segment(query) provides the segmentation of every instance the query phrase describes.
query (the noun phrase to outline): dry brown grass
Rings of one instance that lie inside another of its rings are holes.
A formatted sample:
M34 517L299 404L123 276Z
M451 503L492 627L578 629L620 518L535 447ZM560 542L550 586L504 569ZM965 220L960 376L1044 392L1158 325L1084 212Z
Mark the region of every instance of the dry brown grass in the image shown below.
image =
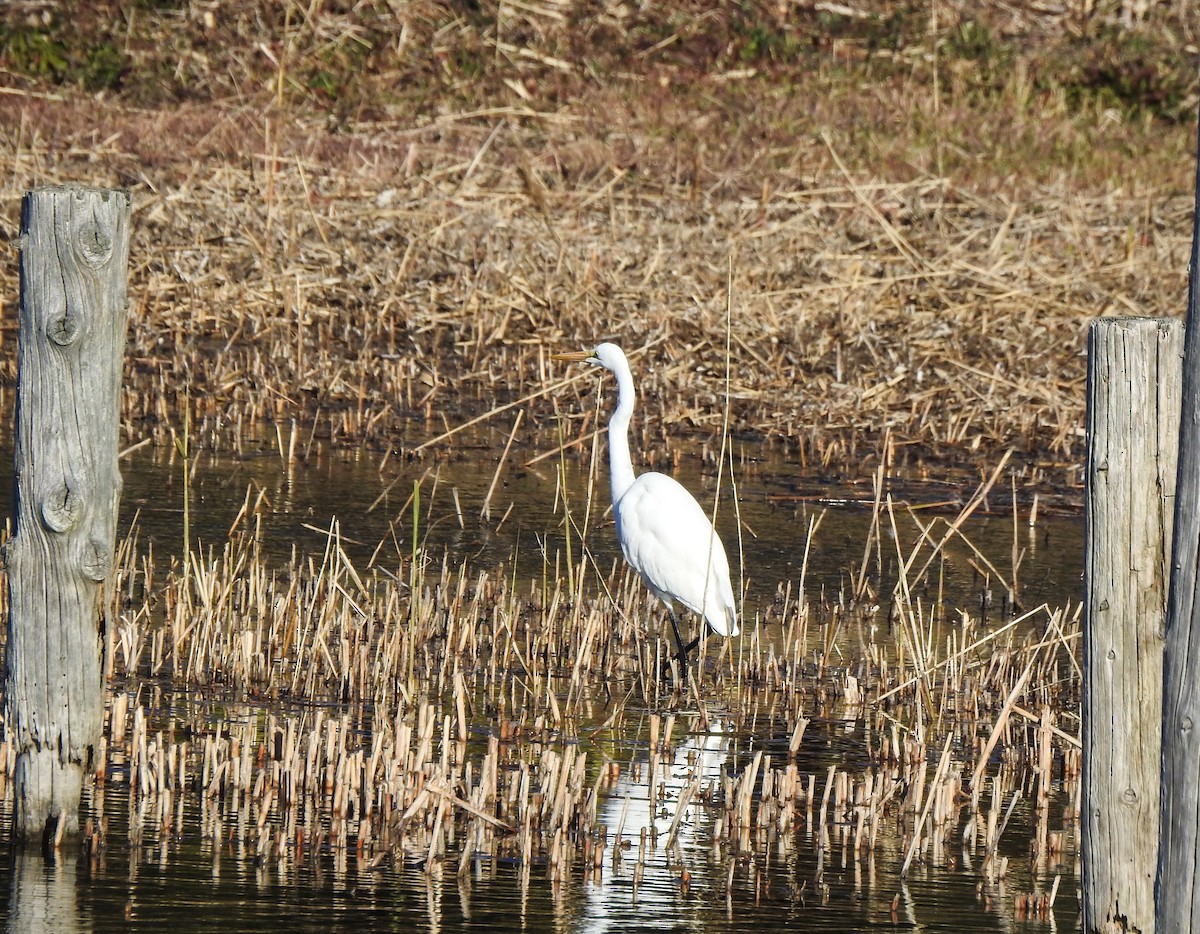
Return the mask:
M651 12L559 2L511 5L194 3L109 9L71 19L55 3L14 4L4 13L3 54L13 85L0 99L3 226L15 234L20 196L32 185L75 181L132 187L136 191L125 437L164 442L180 429L186 392L201 439L215 447L240 446L297 420L318 443L409 450L473 415L553 385L546 352L610 337L651 352L637 361L641 389L664 419L644 427L647 443L667 447L681 434L710 436L720 428L727 273L732 268L732 429L785 444L801 462L854 471L883 456L886 436L901 463L988 463L1013 446L1031 485L1068 481L1081 458L1085 324L1095 314L1178 314L1182 304L1191 203L1191 128L1177 118L1195 105L1196 13L1155 9L1149 29L1112 31L1133 4L1109 4L1056 17L985 4L976 14L875 3L866 18L762 5L654 20ZM591 404L562 392L527 403L533 431L557 408L575 412ZM106 73L83 49L109 43L125 69L99 93L86 90ZM62 67L27 50L38 28L62 45ZM11 325L3 359L5 385L16 379ZM1105 71L1111 61L1158 62L1129 74ZM15 256L1 286L16 300Z
M555 412L582 413L565 434L583 438L592 427L594 384L556 370L548 352L613 336L635 351L641 389L661 418L641 418L642 445L660 449L720 432L727 297L732 306L730 385L734 433L780 445L806 464L861 472L866 463L1023 465L1029 486L1068 482L1081 456L1085 325L1094 314L1173 314L1182 302L1190 213L1191 131L1174 113L1194 106L1194 85L1182 81L1183 104L1126 101L1041 72L1063 52L1036 42L1055 26L1082 37L1122 7L1100 4L1095 20L1011 22L1009 7L991 9L994 48L964 52L966 21L951 9L936 23L898 7L894 25L822 20L816 9L753 8L760 34L726 11L654 24L624 8L541 2L507 6L290 4L195 3L78 23L120 42L131 72L101 96L80 89L85 78L21 73L0 101L5 229L14 234L20 197L29 186L75 180L136 189L125 439L169 442L192 406L192 439L221 450L299 436L311 445L364 445L410 452L474 416L522 400L536 448L556 446ZM100 780L126 781L143 820L129 822L131 849L179 831L183 799L199 800L205 840L237 839L255 859L291 874L323 850L346 872L419 862L429 871L511 859L562 881L617 866L623 851L595 808L627 763L603 750L606 735L639 734L631 710L651 716L650 762L668 761L675 713L704 734L714 713L755 747L717 781L694 780L685 793L716 820L706 860L727 870L729 903L758 901L777 845L868 856L885 837L891 863L918 859L952 871L956 840L987 897L1006 870L998 845L1017 799L1030 796L1028 881L1037 888L1070 867L1078 823L1078 611L1040 607L1018 623L944 620L938 560L959 524L930 519L925 539L904 552L881 494L853 594L816 602L786 583L749 632L725 651L710 645L697 688L662 676L664 644L646 634L647 595L636 579L548 553L536 584L511 570L441 566L414 546L357 569L337 547L275 567L261 559L257 509L247 508L222 552L192 553L168 572L127 542L111 636L115 681L150 695L185 687L206 703L183 725L123 690L113 695ZM859 723L851 765L830 765L806 729ZM1190 19L1168 20L1182 75L1195 60ZM879 593L885 548L912 576ZM1041 887L1013 911L1045 914L1053 897ZM87 836L95 860L113 843L102 821ZM1 360L5 388L16 378L12 327ZM237 724L214 722L209 701L227 703ZM4 22L57 7L19 3ZM12 307L16 261L2 273ZM0 745L0 781L11 767L10 747ZM454 457L454 439L423 450Z

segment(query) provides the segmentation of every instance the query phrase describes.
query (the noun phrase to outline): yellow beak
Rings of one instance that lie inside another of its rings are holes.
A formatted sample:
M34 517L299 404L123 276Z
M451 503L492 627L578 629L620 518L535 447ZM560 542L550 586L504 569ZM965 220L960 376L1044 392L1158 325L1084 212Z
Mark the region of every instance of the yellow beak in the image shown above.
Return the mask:
M551 359L555 360L571 362L583 362L589 359L594 354L589 351L572 351L552 354Z

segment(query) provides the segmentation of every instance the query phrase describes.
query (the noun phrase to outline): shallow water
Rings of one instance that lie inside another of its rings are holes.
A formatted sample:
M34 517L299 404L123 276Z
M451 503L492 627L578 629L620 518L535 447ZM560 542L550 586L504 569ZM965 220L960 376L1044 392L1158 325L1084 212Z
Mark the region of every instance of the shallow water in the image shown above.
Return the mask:
M1008 880L993 888L980 889L977 853L965 851L899 878L900 835L887 833L871 857L859 858L845 840L814 838L800 818L795 834L767 842L756 857L730 862L714 852L712 811L693 799L680 817L673 848L666 844L681 792L699 775L702 788L718 787L723 772L740 772L771 737L727 735L718 719L654 760L641 733L614 737L602 753L623 767L598 804L609 835L599 870L563 883L548 882L545 865L479 858L459 877L454 864L425 866L415 859L370 870L344 849L263 862L232 828L253 815L208 813L200 795L180 795L173 832L163 833L153 810L139 809L118 776L92 795L92 814L107 821L107 846L92 859L68 847L51 866L38 855L0 847L9 931L224 930L501 930L618 931L644 927L689 931L776 928L864 931L883 926L932 931L1054 930L1075 928L1078 909L1073 866L1033 867L1028 855L1031 816L1022 804L1005 839L1012 862ZM374 453L321 455L288 466L270 449L238 458L200 456L188 483L190 544L221 547L247 503L260 502L264 548L276 557L321 553L332 527L357 567L390 566L413 549L412 489L420 481L417 541L424 550L481 568L513 563L532 579L563 561L561 484L555 461L525 464L536 452L514 450L498 475L495 438L458 445L454 462L404 461ZM786 586L826 605L842 600L858 575L872 522L870 483L827 484L764 455L743 457L738 489L742 537L727 499L718 520L735 572L744 566L745 619L752 620ZM1042 515L1034 528L999 512L975 516L963 528L974 548L955 540L940 567L940 591L919 595L925 601L1001 619L1015 562L1020 606L1075 604L1080 599L1083 528L1079 515ZM135 526L138 546L164 564L183 550L183 471L181 463L145 449L125 459L122 530ZM884 605L901 561L917 537L914 517L896 506L897 544L888 521L881 541L869 550L866 578ZM860 749L860 722L813 719L803 749L805 771L816 772ZM895 483L894 490L924 524L938 519L937 539L960 507L930 504L967 501L974 488ZM610 523L604 516L607 472L600 466L586 544L602 569L620 558ZM1014 893L1047 889L1056 873L1062 885L1051 918L1018 920ZM568 462L565 485L577 523L587 508L587 464ZM694 491L711 490L714 477L695 457L673 471ZM805 563L806 532L819 516L820 522ZM664 791L651 810L650 773ZM616 827L623 822L628 849L617 846ZM11 819L11 793L0 817Z
M52 866L39 854L0 849L0 867L10 882L4 893L9 931L101 932L124 931L388 930L415 925L423 930L526 930L619 931L634 928L749 931L784 926L813 930L866 931L881 925L929 931L988 931L1011 929L1013 892L1029 891L1036 880L1018 845L1012 847L1013 867L1005 883L980 892L974 870L981 854L961 850L957 869L916 867L904 881L896 871L903 857L895 838L885 837L873 855L857 859L849 839L818 841L801 823L794 836L769 841L760 858L740 861L728 877L719 850L713 851L713 817L695 799L685 808L673 843L668 837L681 793L698 774L705 786L746 765L750 738L727 735L715 721L706 732L685 736L672 753L654 757L634 747L626 769L600 800L600 821L610 834L599 870L561 885L547 881L544 860L536 860L527 874L518 863L478 859L459 877L452 863L427 869L419 863L368 870L350 853L325 850L299 866L294 854L263 863L232 826L255 818L253 813L211 806L197 795L181 796L175 804L177 833L160 833L154 807L130 807L130 791L118 782L91 795L90 808L108 818L108 846L92 860L66 847ZM1074 880L1068 869L1051 920L1023 923L1027 929L1072 928L1077 909ZM1017 812L1012 839L1026 838L1028 815ZM661 792L652 811L649 794L652 771ZM1055 870L1051 868L1035 878L1045 890Z
M605 932L636 929L751 931L784 927L828 931L869 931L881 926L935 932L981 932L1013 929L1015 893L1049 888L1055 873L1064 873L1052 916L1019 922L1023 930L1074 929L1078 908L1072 871L1058 866L1034 872L1020 845L1010 845L1011 869L1005 883L981 889L975 871L982 854L964 849L947 854L959 861L954 868L916 866L903 881L897 872L904 855L895 836L884 836L872 856L855 857L851 830L821 842L800 823L796 834L769 841L758 857L735 862L731 876L713 842L713 819L695 799L686 807L673 842L668 836L682 790L699 774L706 785L744 764L745 739L726 735L715 722L708 732L685 737L673 754L656 757L657 781L664 790L653 813L649 807L650 757L643 751L600 800L600 821L610 832L600 867L580 879L578 866L567 884L547 881L544 859L525 872L519 863L477 858L465 874L456 875L454 861L426 868L417 862L369 870L347 851L322 851L300 866L293 855L265 863L239 843L231 825L255 817L225 811L214 816L196 794L176 802L178 833L160 834L153 807L129 808L129 790L116 784L93 796L91 807L108 818L109 845L93 860L67 847L51 866L39 854L0 848L9 931L98 932L135 930L180 932L294 930L504 930ZM1011 840L1027 839L1028 814L1016 813Z
M417 541L425 551L481 569L515 561L531 580L564 560L563 515L557 461L523 464L537 452L515 449L497 474L500 451L479 437L448 463L403 460L370 452L316 456L288 467L273 450L238 458L200 456L190 482L192 547L223 544L242 506L264 493L265 548L282 559L294 548L303 554L320 554L335 521L342 546L360 568L372 562L388 567L413 548L412 494L420 484ZM775 455L762 454L739 467L737 516L725 492L716 521L728 553L736 591L740 577L747 620L787 582L814 600L835 602L850 589L866 556L869 580L886 603L898 566L918 539L916 520L932 526L931 537L939 539L973 493L978 480L936 484L892 479L898 547L885 512L883 542L864 555L872 520L873 491L869 480L816 479ZM1008 492L999 489L962 527L963 537L950 540L938 574L945 592L922 595L927 604L941 596L952 619L954 607L995 620L1002 614L1015 563L1019 607L1078 603L1082 596L1083 524L1081 512L1060 509L1051 515L1044 508L1031 528L1026 504L1014 522ZM182 553L183 487L181 464L145 450L124 462L123 529L135 515L144 545L152 542L158 556ZM606 467L602 464L590 479L586 462L566 463L566 493L575 522L589 529L586 544L602 570L621 560L609 511ZM694 459L672 472L709 508L716 477ZM806 543L811 522L818 524L805 563ZM980 553L993 564L995 575L980 561Z

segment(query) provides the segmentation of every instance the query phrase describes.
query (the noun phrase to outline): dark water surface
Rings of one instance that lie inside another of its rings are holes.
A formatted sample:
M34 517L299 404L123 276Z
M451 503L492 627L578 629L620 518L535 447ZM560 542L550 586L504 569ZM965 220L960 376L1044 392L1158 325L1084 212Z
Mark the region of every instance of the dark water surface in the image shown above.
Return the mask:
M419 546L482 570L515 561L534 580L563 552L563 515L557 458L528 463L539 452L515 449L497 472L504 438L475 437L455 446L455 461L404 460L371 452L316 456L288 467L274 450L240 458L200 457L192 464L190 523L193 550L199 542L221 547L244 504L263 494L266 550L284 559L293 550L319 556L335 521L344 548L360 569L373 562L387 568L412 551L414 485L420 484ZM774 454L751 450L737 469L738 516L734 514L726 473L717 524L728 553L736 591L740 571L747 620L787 582L814 599L832 601L854 582L863 563L875 496L870 479L816 478ZM949 543L939 573L944 599L976 616L1000 613L1007 586L1015 579L1021 608L1078 603L1082 595L1083 523L1080 509L1042 509L1030 527L1028 502L1021 502L1014 522L1010 491L1000 484ZM898 550L886 512L882 518L884 540L867 554L869 575L884 598L894 583L899 553L906 559L917 538L914 515L938 540L976 490L980 477L940 483L896 477L888 479L900 543ZM179 555L183 548L183 466L147 449L124 462L123 529L135 516L143 546L152 543L157 556ZM620 559L609 508L606 462L589 475L588 463L572 460L565 463L567 499L576 525L583 525L591 492L587 546L604 570ZM695 458L670 469L710 510L716 478L715 468ZM805 566L806 539L812 522L818 523ZM979 558L990 560L995 577Z
M711 811L692 801L680 823L677 845L668 853L664 839L674 809L651 807L647 777L652 765L644 738L628 735L603 754L627 766L601 799L599 823L613 830L623 817L630 848L619 862L606 851L601 872L560 884L547 881L545 866L477 860L460 876L454 863L428 868L414 861L367 870L350 854L327 850L306 861L261 862L233 828L252 817L184 794L176 798L173 831L163 833L158 815L140 812L120 782L91 792L90 813L107 821L108 847L93 859L66 847L55 862L0 846L8 930L69 932L146 931L489 931L770 930L871 931L882 929L958 932L1075 930L1078 910L1074 858L1065 866L1030 866L1028 810L1019 805L1003 843L1012 859L1008 880L984 892L977 881L980 854L965 849L938 869L917 866L901 881L901 841L891 835L866 859L836 835L824 843L804 830L774 842L759 857L733 863L714 857ZM422 548L481 569L512 563L533 579L562 554L559 461L528 462L537 452L515 448L497 476L501 448L486 434L456 445L454 461L405 461L372 453L311 456L290 466L271 449L243 457L198 457L190 482L189 531L193 550L202 542L220 549L246 503L258 504L268 554L320 554L334 525L356 567L390 566L413 549L413 484L420 483L417 537ZM740 543L728 494L718 521L736 575L742 573L747 624L786 586L834 604L857 580L872 523L870 482L832 484L789 467L768 453L739 451ZM920 598L1001 618L1017 564L1017 601L1023 607L1075 605L1081 598L1083 523L1078 514L1041 515L1034 527L1012 517L1008 489L996 490L990 504L962 527L974 548L955 540L938 574L942 590ZM124 460L123 531L136 519L137 547L165 565L184 550L183 465L146 448ZM670 804L698 773L708 785L730 769L742 769L763 738L728 735L716 720L654 763ZM938 522L937 539L973 492L976 480L935 486L893 478L896 500L914 506L921 523ZM888 520L881 540L868 552L868 579L884 604L899 563L917 537L913 517L897 504L898 548ZM619 557L607 510L607 469L596 472L588 545L602 569ZM1054 911L1044 920L1020 920L1013 911L1013 893L1047 889L1054 875L1062 876ZM837 758L840 735L853 733L855 722L812 724L804 748ZM576 522L582 522L588 495L587 463L568 462L565 487ZM713 489L714 474L696 456L671 470L695 492ZM642 872L636 872L640 827L661 831L646 844ZM251 730L260 711L247 707L225 713ZM820 522L805 565L806 530L819 516ZM11 822L11 793L1 804L4 828Z
M264 864L224 835L237 814L214 820L195 796L178 801L180 833L159 834L153 813L130 812L128 790L110 789L91 807L108 817L110 840L124 842L131 826L139 827L134 846L112 844L94 861L66 847L53 865L37 853L0 849L9 931L83 932L158 931L458 931L800 930L862 932L880 929L955 932L1076 929L1077 881L1069 867L1034 874L1020 842L1007 847L1012 861L1007 881L982 893L975 870L983 854L955 853L962 862L954 869L915 867L903 881L897 872L905 854L895 838L884 838L871 856L858 858L850 841L821 843L804 830L770 848L771 867L749 860L736 865L729 896L724 862L713 857L711 820L706 809L691 804L670 854L664 842L671 815L666 808L651 816L644 781L620 781L602 801L600 821L612 830L623 820L632 845L619 865L606 852L603 868L588 879L549 883L544 863L536 863L526 875L519 864L478 860L459 877L453 859L428 873L420 865L363 870L352 855L325 853L299 868L290 860ZM663 763L669 803L698 770L709 779L737 758L736 742L715 732L691 738ZM1014 921L1011 894L1048 886L1054 873L1064 874L1053 914L1042 921ZM653 825L659 829L637 883L638 830ZM1017 813L1013 821L1028 828L1028 816ZM757 873L770 868L769 885Z

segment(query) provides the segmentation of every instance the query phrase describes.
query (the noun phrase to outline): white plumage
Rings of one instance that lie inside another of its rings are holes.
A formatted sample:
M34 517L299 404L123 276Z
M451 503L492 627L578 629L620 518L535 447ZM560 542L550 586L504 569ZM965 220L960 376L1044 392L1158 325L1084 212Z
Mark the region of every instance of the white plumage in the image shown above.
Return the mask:
M704 618L709 628L723 637L736 636L740 631L726 552L709 519L696 499L674 478L660 473L634 474L627 434L635 399L632 375L624 352L613 343L602 343L591 352L559 354L555 358L580 361L606 368L616 376L619 401L610 420L608 435L611 493L618 537L625 559L669 610L682 661L699 639L684 647L679 632L673 603L677 602Z
M724 637L737 635L739 630L726 553L721 541L699 504L685 488L672 477L659 473L645 473L638 477L614 505L618 536L625 559L635 569L652 592L670 608L674 600L704 618L713 631Z

